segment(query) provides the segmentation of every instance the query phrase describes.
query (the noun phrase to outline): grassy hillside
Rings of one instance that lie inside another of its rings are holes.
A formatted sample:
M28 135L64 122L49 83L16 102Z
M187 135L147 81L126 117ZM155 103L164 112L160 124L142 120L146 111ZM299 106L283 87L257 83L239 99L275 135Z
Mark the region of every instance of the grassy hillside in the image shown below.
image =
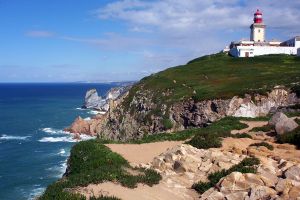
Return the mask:
M151 91L155 94L153 98L154 102L172 102L181 100L186 98L193 97L198 100L218 98L226 99L238 95L243 95L246 93L264 93L277 85L284 85L290 88L295 83L300 81L300 57L284 55L272 55L249 58L234 58L222 53L213 55L205 56L191 61L185 65L174 67L142 79L136 86L132 88L131 92L125 104L130 102L136 91L141 91L146 89ZM161 95L164 91L167 95Z

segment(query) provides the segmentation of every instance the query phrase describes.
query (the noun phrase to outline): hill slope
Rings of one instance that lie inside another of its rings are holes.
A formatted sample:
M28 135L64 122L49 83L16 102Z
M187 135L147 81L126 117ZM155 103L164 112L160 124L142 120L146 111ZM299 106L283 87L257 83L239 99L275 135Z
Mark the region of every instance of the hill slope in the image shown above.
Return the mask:
M300 82L300 58L286 55L273 55L250 58L234 58L219 52L219 54L204 56L191 61L186 65L174 67L142 79L136 87L135 90L142 89L150 90L158 94L154 97L159 100L162 92L171 91L168 101L177 101L188 97L197 96L199 100L221 98L223 99L230 98L236 95L243 95L246 93L264 93L271 90L275 85L284 85L289 87L294 83ZM135 96L133 90L131 96ZM192 93L195 91L196 95Z
M264 107L272 105L276 107L289 104L288 99L295 96L286 96L286 93L299 92L300 74L300 58L294 56L282 55L275 55L263 56L252 58L234 58L222 53L201 57L191 61L185 65L174 67L144 78L139 82L133 86L128 95L118 107L114 109L109 118L104 124L99 134L102 136L117 139L139 138L146 134L149 134L167 131L181 130L190 127L200 127L217 120L227 115L231 100L235 96L243 97L245 94L249 94L247 99L242 101L250 101L254 98L263 105L265 99L269 99L273 100L277 94L279 99L270 102ZM277 85L282 85L284 90L276 91L270 94L266 93L272 91ZM263 97L258 95L266 95Z

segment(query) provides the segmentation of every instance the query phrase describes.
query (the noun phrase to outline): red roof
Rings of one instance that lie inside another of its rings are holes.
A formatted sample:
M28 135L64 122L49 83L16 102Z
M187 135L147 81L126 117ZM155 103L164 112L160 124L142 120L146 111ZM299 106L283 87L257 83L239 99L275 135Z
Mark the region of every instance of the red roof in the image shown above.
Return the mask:
M255 14L256 15L262 15L262 13L258 8Z

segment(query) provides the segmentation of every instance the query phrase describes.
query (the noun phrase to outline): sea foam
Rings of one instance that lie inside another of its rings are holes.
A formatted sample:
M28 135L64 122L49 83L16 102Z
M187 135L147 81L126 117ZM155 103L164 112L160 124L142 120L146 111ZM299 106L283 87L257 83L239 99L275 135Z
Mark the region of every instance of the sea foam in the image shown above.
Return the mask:
M71 137L67 137L63 136L65 137L44 137L39 140L39 142L76 142L76 140Z
M59 129L49 128L42 128L41 130L46 133L53 134L65 134L69 132L67 132Z
M0 140L25 140L29 138L30 137L32 136L15 136L7 135L3 134L2 136L1 134Z

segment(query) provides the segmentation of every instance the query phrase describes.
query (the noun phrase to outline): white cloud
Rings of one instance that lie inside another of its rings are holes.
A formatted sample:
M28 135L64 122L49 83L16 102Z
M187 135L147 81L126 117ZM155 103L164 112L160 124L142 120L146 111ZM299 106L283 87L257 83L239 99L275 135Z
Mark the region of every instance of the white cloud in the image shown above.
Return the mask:
M149 66L151 65L168 67L170 63L176 65L181 64L191 59L207 53L212 53L220 50L232 40L237 40L243 38L248 38L250 32L249 27L253 19L253 14L257 8L261 9L264 14L264 18L269 31L276 31L276 35L280 36L285 35L285 38L278 39L288 39L296 34L300 34L300 1L290 0L253 0L249 1L245 0L156 0L152 1L140 0L119 0L100 8L95 12L97 17L101 20L119 20L126 23L130 27L129 30L152 30L148 32L139 31L143 34L155 36L156 40L152 41L152 45L157 47L157 49L165 49L156 52L154 49L148 49L147 46L140 48L141 52L148 53L143 55L143 66ZM131 27L138 27L134 29Z

